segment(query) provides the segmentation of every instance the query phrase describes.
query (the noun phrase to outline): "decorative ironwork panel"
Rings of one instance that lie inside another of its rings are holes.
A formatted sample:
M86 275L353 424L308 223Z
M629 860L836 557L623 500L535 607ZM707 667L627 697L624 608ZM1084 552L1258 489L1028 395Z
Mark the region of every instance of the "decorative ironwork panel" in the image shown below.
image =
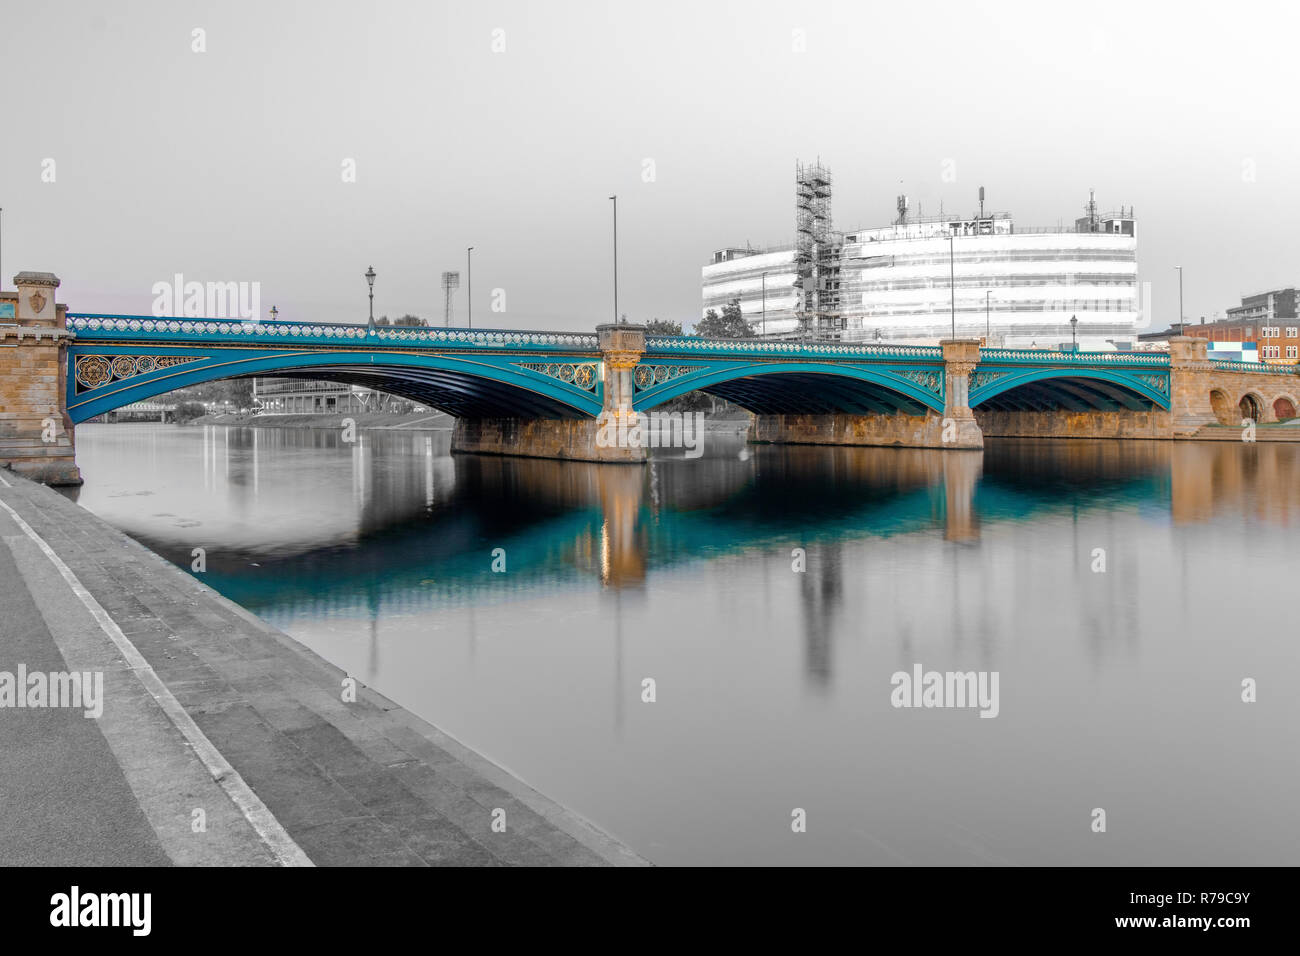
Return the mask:
M942 381L939 372L935 371L917 369L899 370L898 374L914 382L937 397L942 397Z
M634 385L638 391L649 389L703 368L703 366L657 365L640 364L636 366L633 375Z
M1144 374L1136 374L1133 377L1139 380L1161 394L1169 395L1169 377L1164 375Z
M972 393L1013 373L1006 371L984 371L978 370L971 376L970 389Z
M588 391L594 391L596 383L596 363L517 363L519 367L551 377Z
M125 355L91 355L77 355L74 366L74 375L78 393L117 381L153 372L158 370L200 361L207 356L184 357L180 356Z

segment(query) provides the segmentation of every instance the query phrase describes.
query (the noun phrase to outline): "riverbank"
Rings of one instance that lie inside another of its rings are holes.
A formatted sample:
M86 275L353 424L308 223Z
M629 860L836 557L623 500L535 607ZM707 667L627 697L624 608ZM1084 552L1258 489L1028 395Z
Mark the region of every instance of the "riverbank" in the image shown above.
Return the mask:
M455 419L442 412L426 412L395 414L376 412L364 412L325 414L269 414L255 415L219 414L205 415L193 420L192 424L279 428L320 428L341 429L345 419L351 419L358 429L394 429L420 431L429 430L444 431L453 429Z
M1255 426L1252 440L1256 442L1283 442L1300 443L1300 420L1293 420L1286 422L1259 424ZM1238 442L1244 441L1245 429L1239 426L1217 425L1207 425L1202 427L1192 436L1192 440Z
M0 856L10 863L248 865L645 865L631 850L421 719L353 679L293 640L51 489L5 471L0 478L0 672L102 674L101 716L88 720L81 709L44 706L0 709L0 803L5 807Z
M263 414L259 415L211 414L194 419L190 424L277 428L309 428L340 429L345 419L351 419L357 429L369 430L451 431L455 424L455 418L440 412L424 412L404 414L379 413L290 414ZM734 432L748 429L751 415L734 407L706 417L705 424L710 431Z

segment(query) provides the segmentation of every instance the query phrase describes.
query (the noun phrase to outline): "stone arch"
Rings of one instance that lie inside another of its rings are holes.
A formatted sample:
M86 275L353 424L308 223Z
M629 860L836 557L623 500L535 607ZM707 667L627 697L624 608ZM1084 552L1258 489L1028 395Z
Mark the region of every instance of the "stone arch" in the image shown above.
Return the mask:
M1273 405L1274 414L1277 421L1285 421L1297 417L1297 405L1293 396L1283 394L1279 396L1274 400Z
M1238 403L1238 409L1242 420L1249 419L1258 423L1264 420L1264 403L1262 397L1253 392L1246 392L1241 397Z
M1239 426L1241 416L1228 394L1221 389L1216 388L1210 392L1210 402L1212 410L1218 422L1223 425L1234 426Z

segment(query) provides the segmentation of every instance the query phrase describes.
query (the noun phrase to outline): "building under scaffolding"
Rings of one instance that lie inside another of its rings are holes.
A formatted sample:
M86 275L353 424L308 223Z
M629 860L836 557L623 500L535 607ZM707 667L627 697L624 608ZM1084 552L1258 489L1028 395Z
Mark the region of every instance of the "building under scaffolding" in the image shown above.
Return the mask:
M801 330L820 338L837 338L841 327L838 311L839 248L843 239L834 232L832 220L832 182L830 170L819 161L808 165L796 163L796 224L794 256L797 282L802 300Z
M818 163L796 167L796 234L794 243L767 248L731 247L717 251L702 271L702 313L736 302L755 333L773 338L932 344L954 334L1010 347L1057 346L1074 342L1070 318L1077 317L1077 340L1081 348L1130 349L1146 320L1138 290L1135 217L1131 208L1101 213L1092 197L1072 226L1018 227L1007 212L985 212L981 189L979 213L968 215L913 215L906 197L898 197L896 219L888 226L836 232L831 223L831 175Z

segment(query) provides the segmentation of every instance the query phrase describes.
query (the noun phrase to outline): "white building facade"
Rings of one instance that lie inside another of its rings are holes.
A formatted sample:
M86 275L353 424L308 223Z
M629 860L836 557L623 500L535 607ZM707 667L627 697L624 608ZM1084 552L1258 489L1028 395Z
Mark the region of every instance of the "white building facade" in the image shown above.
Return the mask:
M833 303L820 314L822 328L833 326L840 341L932 344L949 337L986 339L989 344L1007 347L1070 347L1075 341L1081 350L1128 350L1135 347L1138 332L1146 326L1138 282L1135 221L1131 210L1114 213L1088 213L1071 227L1021 229L1004 213L973 217L934 217L838 234L834 268L818 270L819 301ZM800 309L793 248L773 250L722 250L703 270L703 312L739 299L741 311L757 333L790 338L813 325Z
M803 298L796 284L798 279L795 258L795 247L791 246L773 250L727 249L716 252L711 263L703 269L703 300L702 317L711 310L720 314L723 308L738 299L743 315L759 335L789 334L797 331L799 325L796 315Z

